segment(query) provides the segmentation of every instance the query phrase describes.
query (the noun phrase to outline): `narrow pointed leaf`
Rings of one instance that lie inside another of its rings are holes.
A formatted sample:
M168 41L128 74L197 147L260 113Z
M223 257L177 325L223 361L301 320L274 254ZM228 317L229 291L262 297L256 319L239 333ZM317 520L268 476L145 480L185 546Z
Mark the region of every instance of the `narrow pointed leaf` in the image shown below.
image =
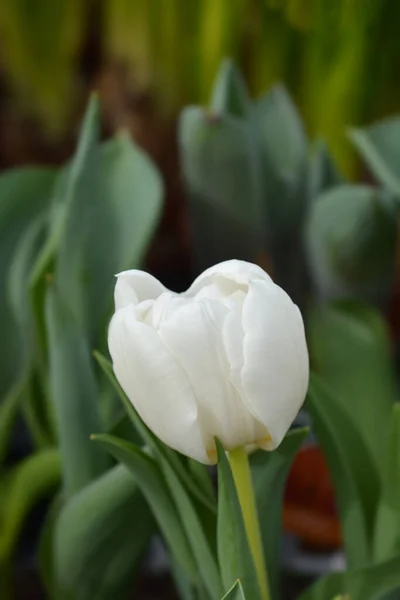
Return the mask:
M225 59L222 63L214 83L210 105L211 111L216 114L229 114L241 118L245 118L251 115L252 105L245 82L241 74L230 59Z
M222 600L246 600L241 582L238 580L234 585L230 591L224 596Z
M109 435L96 435L91 438L109 451L116 459L124 464L132 473L147 501L170 549L174 556L191 580L196 580L196 568L189 545L181 524L179 516L176 510L162 475L155 461L139 448L129 443Z
M50 385L54 405L63 465L64 484L67 497L71 496L104 472L109 465L109 458L102 448L91 443L89 437L92 433L102 430L99 412L97 387L88 343L56 287L53 285L48 288L46 303L46 319L50 359Z
M179 514L194 557L197 563L197 566L204 585L212 598L221 596L223 589L217 566L217 559L213 554L206 538L201 522L193 504L177 475L167 460L162 461L162 469Z
M350 567L363 567L371 560L372 531L380 488L378 473L358 428L327 385L315 375L311 378L307 402L307 408L311 415L314 429L328 464L334 484L341 522L347 561Z
M280 561L282 517L282 510L284 489L289 470L296 454L305 438L308 432L307 427L290 431L276 451L272 452L259 451L251 457L251 468L258 512L260 519L261 534L268 572L272 600L277 600L281 597L280 590Z

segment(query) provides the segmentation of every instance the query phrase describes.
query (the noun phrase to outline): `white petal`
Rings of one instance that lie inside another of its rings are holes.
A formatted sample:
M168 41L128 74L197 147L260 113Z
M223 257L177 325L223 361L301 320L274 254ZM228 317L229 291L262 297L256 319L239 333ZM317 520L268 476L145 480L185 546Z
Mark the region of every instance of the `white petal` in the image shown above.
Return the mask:
M309 368L308 355L303 322L299 311L285 292L277 286L261 281L255 281L250 285L249 292L243 307L244 351L244 366L242 372L242 382L246 400L251 411L268 429L272 437L274 447L279 445L298 412L305 398L308 384Z
M135 308L131 305L116 312L110 324L108 342L115 374L122 387L143 420L154 433L165 443L180 452L205 463L210 462L203 440L198 419L198 411L192 389L187 378L180 367L165 348L161 342L156 331L147 325L136 320Z
M191 383L196 398L204 439L207 435L209 446L214 437L218 437L226 449L231 449L241 445L253 442L259 435L264 436L264 428L260 426L245 408L237 392L230 382L230 368L222 338L222 329L229 309L219 302L206 300L201 302L187 300L184 304L180 303L176 311L170 314L168 319L160 324L159 334L164 344L182 367Z
M118 310L131 304L135 305L145 300L151 299L155 299L167 290L159 281L148 273L140 270L129 270L117 274L117 282L115 288L114 298L115 302L115 309Z
M259 266L245 261L235 260L229 260L215 265L204 271L201 275L197 277L193 283L184 295L190 297L196 296L204 286L207 286L214 281L219 278L227 279L239 286L248 285L251 280L258 279L268 281L272 281L269 275Z

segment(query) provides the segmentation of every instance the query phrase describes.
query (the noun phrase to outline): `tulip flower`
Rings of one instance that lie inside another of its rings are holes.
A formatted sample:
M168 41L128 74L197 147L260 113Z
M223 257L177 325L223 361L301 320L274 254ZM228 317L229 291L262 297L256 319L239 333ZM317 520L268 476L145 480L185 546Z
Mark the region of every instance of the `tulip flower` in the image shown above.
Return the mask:
M209 268L198 277L186 292L178 294L167 289L155 278L143 271L131 270L118 274L115 292L115 311L110 324L108 342L116 377L144 422L165 443L176 450L205 464L216 463L215 437L219 439L226 450L244 447L249 450L259 447L271 451L280 444L304 400L308 386L309 364L303 321L299 310L286 293L258 266L238 260L231 260Z

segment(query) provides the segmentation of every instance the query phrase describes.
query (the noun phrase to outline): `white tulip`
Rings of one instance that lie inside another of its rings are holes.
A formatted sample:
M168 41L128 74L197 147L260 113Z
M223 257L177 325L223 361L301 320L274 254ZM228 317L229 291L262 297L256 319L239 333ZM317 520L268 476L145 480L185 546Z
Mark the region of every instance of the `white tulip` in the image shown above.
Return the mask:
M110 324L108 342L116 377L130 400L147 426L165 443L180 452L206 464L216 463L215 436L219 439L227 451L243 445L250 450L257 446L271 451L280 444L304 400L308 386L309 364L303 321L299 310L286 293L258 266L238 260L231 260L214 266L200 275L185 293L179 294L170 291L151 275L137 270L126 271L118 275L115 291L115 313Z

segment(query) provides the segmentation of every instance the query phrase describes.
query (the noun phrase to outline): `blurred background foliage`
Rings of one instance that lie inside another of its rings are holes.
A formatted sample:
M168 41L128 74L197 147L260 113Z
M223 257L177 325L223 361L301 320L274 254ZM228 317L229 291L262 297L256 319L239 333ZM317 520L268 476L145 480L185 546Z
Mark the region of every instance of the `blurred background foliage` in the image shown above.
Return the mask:
M40 132L53 140L64 136L82 110L89 88L98 87L108 110L111 127L134 119L127 108L139 99L156 104L156 114L171 118L186 103L206 104L211 85L221 61L226 56L232 57L244 75L252 95L256 95L278 81L283 81L300 109L311 137L323 136L343 171L353 177L356 173L355 155L344 134L346 127L372 121L400 109L400 92L397 74L400 60L397 26L400 16L400 6L397 0L185 0L38 0L2 0L0 6L0 52L4 102L14 116L22 114L40 123Z
M325 549L344 545L349 564L362 568L373 554L375 560L391 557L400 545L400 503L388 494L385 481L395 481L381 439L398 444L398 368L400 325L399 299L400 123L400 102L398 29L400 6L398 0L53 0L0 0L0 170L23 165L0 174L0 365L0 597L4 597L23 526L40 497L53 498L40 543L41 572L48 589L55 585L79 587L82 567L77 561L77 534L89 577L88 598L100 578L107 598L124 582L129 590L133 571L155 528L154 521L131 479L88 441L91 431L107 431L137 443L107 381L90 354L94 347L105 352L106 324L110 311L114 272L142 265L174 290L185 289L199 269L233 256L260 263L293 297L305 313L312 367L324 381L307 403L328 468L316 446L302 448L289 477L283 514L285 529ZM106 582L100 577L137 511L143 516L135 547L121 547L121 567ZM31 445L15 452L15 435L18 414L29 432ZM91 520L86 518L94 500L111 486L111 491ZM103 532L103 523L114 510L121 510L122 519ZM347 422L348 439L337 471L343 424ZM360 455L371 473L357 485ZM297 446L286 460L280 494ZM356 503L355 522L346 520L349 504ZM95 88L98 97L93 97L81 124L89 96ZM80 419L83 395L89 410ZM370 523L378 523L373 539ZM327 421L337 424L326 433Z

